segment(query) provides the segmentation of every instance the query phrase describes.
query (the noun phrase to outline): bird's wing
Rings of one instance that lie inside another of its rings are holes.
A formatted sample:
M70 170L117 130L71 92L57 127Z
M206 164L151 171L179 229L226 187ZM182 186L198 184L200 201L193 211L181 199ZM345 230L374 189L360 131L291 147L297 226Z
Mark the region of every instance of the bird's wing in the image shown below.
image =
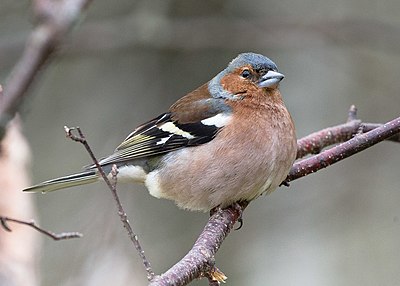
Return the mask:
M176 110L173 105L170 111L161 115L156 118L145 123L136 128L116 149L112 155L101 160L101 165L118 163L151 156L158 155L186 147L200 145L208 142L212 140L220 129L227 124L230 118L230 114L225 106L223 109L220 102L216 103L216 99L202 99L188 104L187 102L185 108ZM190 112L191 116L188 115L188 108L192 108Z

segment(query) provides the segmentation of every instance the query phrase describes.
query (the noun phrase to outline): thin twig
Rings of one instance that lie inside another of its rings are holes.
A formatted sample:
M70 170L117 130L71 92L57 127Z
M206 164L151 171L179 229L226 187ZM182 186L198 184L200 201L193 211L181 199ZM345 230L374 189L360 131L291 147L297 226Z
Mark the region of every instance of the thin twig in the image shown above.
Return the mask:
M116 164L113 164L112 167L111 171L112 179L111 184L113 189L116 189L117 183L117 181L118 169Z
M361 123L361 120L354 120L349 122L335 126L326 128L317 132L315 132L302 138L297 141L298 148L297 149L297 159L303 158L305 156L309 154L316 154L320 153L322 149L328 146L339 143L344 142L352 138L357 132Z
M309 154L316 154L320 153L322 149L332 145L344 142L352 138L357 135L368 132L372 130L382 126L384 124L376 123L363 123L359 120L355 119L346 123L327 128L313 133L302 138L297 141L298 148L297 149L297 159L303 158L305 156ZM400 143L400 132L385 139L386 140Z
M33 228L39 232L57 241L59 240L63 240L75 238L79 238L83 236L81 233L77 232L65 232L57 234L51 231L46 230L38 226L33 220L29 221L25 221L8 217L4 216L0 216L0 222L3 228L7 231L11 232L13 230L9 227L8 222L12 222L29 226Z
M361 134L341 144L330 149L326 150L319 154L300 161L294 164L288 176L285 181L289 182L317 171L331 165L368 148L400 132L400 117L385 124L366 133Z
M331 127L329 127L306 136L298 140L297 141L298 148L297 149L297 159L303 158L305 156L309 154L316 154L320 153L322 149L332 145L344 142L354 137L355 135L360 134L360 130L361 128L361 133L365 133L382 126L384 124L376 123L362 123L361 120L354 120L349 122ZM400 134L398 133L385 139L386 140L395 142L400 143Z
M155 275L152 269L151 265L149 261L146 257L137 236L134 232L127 218L127 215L124 209L117 193L116 187L117 179L117 169L115 165L113 167L111 172L113 184L109 179L99 163L97 159L91 149L83 133L79 127L71 128L64 126L64 128L67 137L79 143L83 144L95 165L100 174L110 190L116 203L118 211L121 221L129 236L133 244L140 256L147 273L147 278L150 282L154 277ZM74 135L72 131L76 129L79 136Z
M347 122L353 121L357 119L357 109L355 105L351 105L349 109L348 114Z

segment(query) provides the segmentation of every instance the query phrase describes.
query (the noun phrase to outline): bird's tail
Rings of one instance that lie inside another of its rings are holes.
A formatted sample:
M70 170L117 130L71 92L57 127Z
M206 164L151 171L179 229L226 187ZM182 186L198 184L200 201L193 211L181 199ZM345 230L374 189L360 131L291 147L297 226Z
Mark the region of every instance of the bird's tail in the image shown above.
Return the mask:
M99 177L96 171L92 170L88 170L83 172L70 175L50 180L41 183L27 188L22 191L27 192L40 192L44 193L71 187L80 185L87 184L97 181Z

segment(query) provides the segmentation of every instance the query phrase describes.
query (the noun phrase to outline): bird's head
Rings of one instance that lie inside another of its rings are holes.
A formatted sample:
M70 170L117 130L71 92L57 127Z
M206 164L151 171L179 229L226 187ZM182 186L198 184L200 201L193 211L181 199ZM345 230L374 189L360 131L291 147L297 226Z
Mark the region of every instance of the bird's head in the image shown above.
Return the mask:
M268 58L262 55L253 53L242 53L230 62L227 68L214 77L208 84L208 89L211 95L216 98L222 98L234 100L239 100L249 95L263 91L269 91L277 89L281 80L284 78L284 75L278 72L276 64Z

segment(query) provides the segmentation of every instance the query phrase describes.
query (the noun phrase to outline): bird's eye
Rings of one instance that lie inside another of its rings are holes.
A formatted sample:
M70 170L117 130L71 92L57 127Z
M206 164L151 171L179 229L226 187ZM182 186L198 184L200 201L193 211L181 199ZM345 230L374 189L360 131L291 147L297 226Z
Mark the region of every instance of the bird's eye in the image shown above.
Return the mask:
M249 70L247 69L246 69L242 71L241 76L246 79L247 78L249 78L251 74Z

